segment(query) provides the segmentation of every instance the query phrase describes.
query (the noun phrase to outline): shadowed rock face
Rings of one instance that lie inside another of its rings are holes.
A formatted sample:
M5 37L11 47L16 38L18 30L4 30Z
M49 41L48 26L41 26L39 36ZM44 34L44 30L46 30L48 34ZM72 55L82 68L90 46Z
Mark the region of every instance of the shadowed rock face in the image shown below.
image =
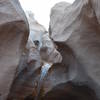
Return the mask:
M96 96L93 90L92 90L86 86L84 85L78 85L71 82L67 82L69 83L63 83L56 86L43 97L43 100L97 100L96 97Z
M7 99L11 100L15 99L18 100L22 100L27 96L33 93L34 98L36 95L37 87L37 83L39 80L41 68L43 62L41 62L41 58L43 60L45 59L42 57L45 56L46 60L45 58L46 61L51 61L56 62L61 61L60 56L61 56L57 50L56 49L52 41L49 37L48 33L46 33L46 31L42 25L38 24L31 12L29 12L27 13L30 29L30 33L27 44L28 53L25 54L27 55L23 55L23 58L18 70L18 74L16 75L18 75L14 81L11 88L9 96L9 98ZM45 47L47 51L48 52L45 52L44 51L42 51ZM36 41L38 41L39 44L37 45ZM42 49L40 53L39 49ZM42 46L40 45L42 42ZM52 55L49 54L53 53L52 54ZM44 54L44 55L43 54L43 52L44 52ZM40 48L38 48L39 46Z
M6 100L6 98L8 94L13 80L16 74L15 74L17 70L16 69L18 68L19 62L21 58L22 52L24 52L25 48L25 46L28 36L28 24L24 13L20 5L18 0L1 0L0 3L0 100Z
M34 16L32 12L26 12L26 13L28 20L29 24L30 32L27 43L26 47L28 50L29 51L24 54L26 55L23 55L18 71L17 77L15 79L12 85L8 99L9 100L15 100L13 99L19 100L23 100L27 95L28 97L28 95L33 93L35 95L36 92L37 82L39 80L40 72L41 68L40 68L42 65L40 56L39 51L38 45L40 45L41 39L43 35L46 31L44 27L37 22L34 18ZM39 44L34 43L37 41Z

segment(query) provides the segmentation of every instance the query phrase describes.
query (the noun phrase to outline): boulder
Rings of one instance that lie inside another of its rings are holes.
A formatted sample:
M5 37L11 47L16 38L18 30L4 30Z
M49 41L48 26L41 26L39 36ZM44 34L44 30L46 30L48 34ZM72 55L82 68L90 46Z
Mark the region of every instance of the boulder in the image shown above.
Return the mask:
M66 69L69 68L67 73L66 74L66 75L70 77L68 78L64 81L68 81L70 80L78 84L85 84L91 88L95 91L98 98L100 99L100 60L100 52L99 54L100 48L100 11L99 13L100 5L100 1L98 0L74 0L76 1L72 4L69 4L65 2L62 2L57 4L52 8L50 18L50 27L49 29L51 38L53 39L60 49L59 49L62 55L63 54L63 51L65 51L65 55L63 55L62 56L63 60L68 67L66 65ZM71 50L71 55L69 55L69 52L64 48L69 48L70 52ZM60 44L64 44L64 47L62 48L61 49L62 45ZM72 59L71 60L72 56L71 56L72 54L74 58ZM63 73L60 73L60 76L63 75ZM76 64L73 63L77 62L76 63Z
M17 69L18 68L22 53L26 51L25 47L28 37L28 25L27 20L24 13L18 0L1 0L0 3L0 100L6 100L8 94L12 83L15 77L16 77Z

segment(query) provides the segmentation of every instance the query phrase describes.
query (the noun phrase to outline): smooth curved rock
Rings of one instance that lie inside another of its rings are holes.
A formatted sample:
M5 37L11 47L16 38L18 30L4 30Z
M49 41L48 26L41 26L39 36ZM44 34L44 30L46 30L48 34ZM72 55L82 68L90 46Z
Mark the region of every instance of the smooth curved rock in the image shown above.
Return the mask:
M97 100L96 96L93 90L84 85L78 85L71 82L67 82L69 83L63 83L56 86L43 97L43 100Z
M23 60L21 62L20 67L18 71L18 74L12 85L8 99L9 100L15 100L13 99L20 100L24 100L24 98L30 94L34 93L33 94L35 95L36 90L37 82L39 79L41 68L42 64L40 55L39 51L41 44L41 39L44 33L45 35L46 31L44 27L37 22L34 18L34 14L32 12L28 11L27 10L26 14L29 24L30 32L27 43L26 47L28 51L23 57Z
M0 3L0 100L6 100L6 98L8 94L12 83L16 75L17 67L18 69L19 62L21 58L22 52L26 51L25 50L25 47L28 36L28 24L24 13L20 5L18 0L1 0Z
M100 65L99 61L100 57L100 52L99 54L100 49L99 44L100 46L100 37L99 32L100 34L99 23L99 10L98 12L100 1L98 0L76 0L73 4L69 4L64 2L56 4L54 8L52 8L50 25L50 37L48 35L51 44L51 40L50 38L51 37L55 43L58 47L57 51L58 50L62 56L62 62L60 63L55 64L51 67L42 87L40 88L42 89L40 94L45 95L44 99L48 100L50 95L48 94L50 93L52 94L51 99L53 99L53 95L57 97L54 93L60 94L62 90L72 93L73 92L70 92L72 88L71 88L67 91L67 87L65 90L64 89L64 88L68 83L69 81L75 83L68 86L70 87L70 86L74 88L74 84L78 85L75 87L79 86L79 89L73 89L73 90L75 94L78 90L78 94L82 85L83 90L86 89L86 91L81 91L83 98L79 96L81 95L77 95L77 98L80 100L84 98L86 92L87 92L86 97L85 99L89 99L98 100L95 96L95 92L98 98L100 98L100 78L99 74L100 70L99 65ZM37 86L40 74L40 66L38 67L34 65L34 63L30 64L32 65L26 65L23 71L21 71L15 81L12 87L11 91L11 95L12 99L21 100L19 99L23 100L25 96L32 94L32 98L36 96ZM46 38L43 39L44 42L43 45L49 47L47 44L49 42L45 42L45 39L49 40ZM37 70L34 71L34 69L33 64ZM63 92L64 94L66 96L66 92ZM93 99L90 97L94 95ZM56 87L57 91L54 91ZM61 84L65 84L65 86L63 85ZM73 94L71 97L73 98ZM37 60L34 61L38 62ZM83 87L86 86L87 88ZM37 54L36 51L35 54Z
M82 84L86 84L93 89L94 89L98 97L100 98L100 59L100 52L99 54L100 48L100 11L99 13L100 5L100 1L98 0L76 0L74 3L69 5L68 3L59 3L55 5L52 9L51 14L50 26L51 38L56 42L59 44L61 44L61 42L71 49L75 57L78 64L77 67L76 75L72 81L78 82L82 82ZM66 50L66 55L67 57L68 53ZM66 49L62 48L62 51ZM66 62L67 64L67 60L66 58ZM65 57L62 58L65 59ZM69 67L70 69L70 66ZM74 66L73 67L74 69ZM72 70L73 72L73 69Z
M31 94L35 97L37 92L37 88L38 82L41 74L40 70L41 72L42 63L43 65L43 60L48 61L57 62L62 60L60 58L61 56L56 49L51 39L50 39L48 34L43 26L39 24L38 23L34 18L34 14L33 16L32 12L27 12L27 16L30 28L30 34L28 39L26 48L28 49L28 53L24 56L23 57L24 62L22 63L21 61L21 64L18 73L19 71L18 75L14 81L10 92L8 100L12 100L14 99L18 100L22 100L26 97ZM48 52L41 51L44 50L45 47L47 51ZM50 55L51 53L49 52L52 52L52 55Z

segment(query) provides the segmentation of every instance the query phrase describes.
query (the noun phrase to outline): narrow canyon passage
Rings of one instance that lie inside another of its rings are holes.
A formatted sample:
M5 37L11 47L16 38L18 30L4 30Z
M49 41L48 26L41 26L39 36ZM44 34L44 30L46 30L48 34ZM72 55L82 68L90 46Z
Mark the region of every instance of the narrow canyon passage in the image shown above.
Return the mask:
M26 11L22 6L18 0L1 0L0 3L0 100L100 100L100 59L100 15L99 11L100 7L100 0L76 0L72 3L62 2L57 3L51 8L50 4L50 19L49 24L41 25L41 21L36 19L34 16L34 12L30 11ZM45 15L44 21L48 19ZM47 25L49 29L47 31ZM42 7L41 10L42 13ZM41 4L42 6L42 1Z

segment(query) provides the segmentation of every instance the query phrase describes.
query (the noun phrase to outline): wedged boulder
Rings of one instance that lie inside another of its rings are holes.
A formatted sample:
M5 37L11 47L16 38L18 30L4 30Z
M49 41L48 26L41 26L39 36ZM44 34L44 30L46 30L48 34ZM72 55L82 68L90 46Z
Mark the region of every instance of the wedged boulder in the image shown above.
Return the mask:
M8 94L12 83L16 75L16 73L21 57L22 53L25 51L25 47L28 37L28 25L27 20L18 0L1 0L0 3L0 100L6 100Z
M64 56L63 55L63 60L65 60L68 65L69 70L68 71L69 75L69 79L65 81L72 80L74 82L88 85L88 86L94 90L95 90L97 96L100 98L100 60L100 52L99 54L100 48L100 11L99 13L100 5L100 1L98 0L76 0L73 4L69 4L65 2L62 2L55 5L52 9L50 19L50 26L49 31L50 29L50 35L53 40L58 45L58 49L61 43L65 45L65 48L60 48L61 51L60 52L66 51L66 52ZM70 68L70 64L75 62L71 59L70 58L73 56L69 56L69 59L65 59L67 58L69 54L65 49L66 47L71 49L69 50L71 50L77 64L76 65L76 69L74 65ZM72 77L73 74L71 73L74 73L74 77ZM60 75L62 74L64 73L60 73ZM67 67L66 65L65 67ZM74 71L73 69L74 67ZM71 79L70 78L71 75ZM66 74L67 76L67 73Z

